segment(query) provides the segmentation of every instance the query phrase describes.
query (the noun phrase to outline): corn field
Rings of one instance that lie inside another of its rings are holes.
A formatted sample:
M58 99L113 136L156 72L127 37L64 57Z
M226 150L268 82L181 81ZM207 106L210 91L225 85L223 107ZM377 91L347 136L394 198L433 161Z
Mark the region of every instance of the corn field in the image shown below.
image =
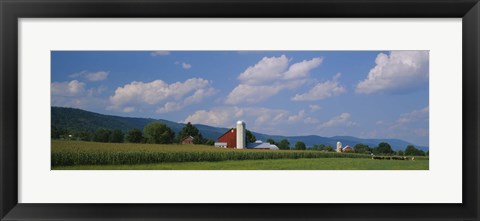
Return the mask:
M51 166L95 165L127 165L172 162L196 162L205 161L248 160L285 159L312 158L371 158L371 155L359 154L312 151L280 150L256 150L234 149L228 149L199 145L180 145L172 144L168 145L154 144L140 144L122 143L118 144L75 141L64 141L52 140L51 162Z

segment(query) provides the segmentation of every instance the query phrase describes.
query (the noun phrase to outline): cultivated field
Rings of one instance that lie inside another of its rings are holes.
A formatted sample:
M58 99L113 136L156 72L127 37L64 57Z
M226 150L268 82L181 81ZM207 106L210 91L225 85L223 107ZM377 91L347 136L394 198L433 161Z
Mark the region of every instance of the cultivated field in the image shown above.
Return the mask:
M428 160L408 161L382 161L369 159L351 158L317 158L313 159L287 159L265 160L222 161L218 162L195 162L173 163L142 164L136 165L89 165L67 166L54 167L54 169L61 170L429 170Z
M195 145L162 145L156 144L104 143L73 141L64 141L52 140L51 165L53 169L71 169L92 170L96 169L107 170L145 170L149 169L168 170L174 169L191 170L279 170L285 169L300 170L411 170L415 169L428 170L428 157L416 157L416 161L406 160L372 160L370 155L347 153L339 153L315 151L306 151L284 150L277 151L265 150L244 150L217 148L209 146Z

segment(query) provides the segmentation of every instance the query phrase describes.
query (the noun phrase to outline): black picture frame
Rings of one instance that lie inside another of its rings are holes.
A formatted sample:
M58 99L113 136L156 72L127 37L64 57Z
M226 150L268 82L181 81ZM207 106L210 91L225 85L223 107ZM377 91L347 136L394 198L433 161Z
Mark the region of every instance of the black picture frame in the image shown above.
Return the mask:
M1 220L167 220L318 220L479 220L479 107L479 100L480 5L477 0L277 0L141 0L96 1L92 0L0 0L1 29L0 90L0 146L0 214ZM463 64L462 82L463 104L463 181L463 203L459 204L18 204L18 197L18 78L18 18L62 18L80 17L91 18L180 17L211 17L215 18L242 17L274 18L313 17L360 17L383 18L401 17L410 18L438 18L451 17L462 18Z

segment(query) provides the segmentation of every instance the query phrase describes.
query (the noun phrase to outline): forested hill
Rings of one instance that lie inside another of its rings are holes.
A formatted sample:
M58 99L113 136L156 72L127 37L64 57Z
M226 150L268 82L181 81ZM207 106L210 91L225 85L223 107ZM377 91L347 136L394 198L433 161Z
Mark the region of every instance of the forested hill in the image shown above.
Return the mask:
M111 129L109 130L119 129L125 132L134 128L142 130L149 123L154 121L162 123L168 126L177 134L185 125L183 124L161 119L141 118L121 117L117 116L105 115L74 108L56 107L51 107L51 119L52 127L59 129L71 131L94 132L100 128ZM220 128L203 125L195 125L200 131L205 138L211 138L215 140L227 130L224 128Z
M100 114L79 109L60 107L51 107L51 118L52 128L71 131L84 132L94 132L100 128L111 129L109 130L119 129L125 132L134 128L142 130L149 123L155 121L165 124L177 134L185 125L183 124L161 119L123 117ZM356 144L361 143L374 147L381 142L386 142L390 144L394 150L402 150L411 143L397 139L365 139L347 136L327 137L323 137L315 135L303 136L284 136L263 134L252 131L257 139L265 141L270 138L278 142L282 139L288 139L290 144L294 144L298 141L302 141L308 146L312 146L315 144L322 144L335 146L337 141L339 141L346 145L352 146ZM207 125L195 124L204 138L211 138L215 140L229 129L227 128L212 127ZM429 148L415 145L416 147L425 151ZM237 120L232 119L233 123Z

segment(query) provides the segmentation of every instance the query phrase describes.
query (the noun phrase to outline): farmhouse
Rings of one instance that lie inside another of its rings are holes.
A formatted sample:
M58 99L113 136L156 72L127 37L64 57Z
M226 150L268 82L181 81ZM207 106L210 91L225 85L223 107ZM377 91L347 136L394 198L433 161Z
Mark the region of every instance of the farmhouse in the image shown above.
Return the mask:
M230 148L243 149L247 148L248 149L267 149L276 150L280 149L275 145L271 145L270 143L264 143L261 141L257 141L254 143L248 143L247 145L246 138L246 131L245 122L241 121L238 121L236 127L230 129L218 138L218 142L214 143L216 147Z
M193 144L193 139L195 139L191 136L188 136L184 138L181 142L181 144Z
M337 141L336 152L352 152L353 150L353 148L352 147L348 145L344 147L342 147L342 143L339 141Z

